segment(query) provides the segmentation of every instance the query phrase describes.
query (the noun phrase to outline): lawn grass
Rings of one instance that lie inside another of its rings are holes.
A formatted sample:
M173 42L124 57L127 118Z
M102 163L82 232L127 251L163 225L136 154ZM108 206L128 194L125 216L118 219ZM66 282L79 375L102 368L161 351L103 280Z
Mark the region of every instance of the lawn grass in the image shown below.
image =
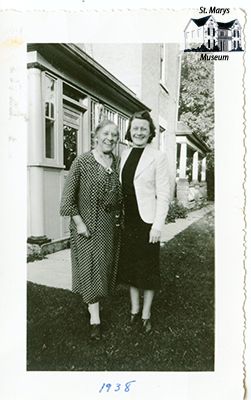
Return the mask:
M152 312L153 331L148 337L137 330L132 332L128 326L130 306L127 287L119 286L114 296L110 299L105 299L102 303L103 338L101 342L92 343L89 339L87 308L82 304L80 297L66 290L46 287L28 282L27 317L27 370L54 371L166 371L212 371L214 367L214 219L211 212L161 247L161 264L162 288L155 297Z

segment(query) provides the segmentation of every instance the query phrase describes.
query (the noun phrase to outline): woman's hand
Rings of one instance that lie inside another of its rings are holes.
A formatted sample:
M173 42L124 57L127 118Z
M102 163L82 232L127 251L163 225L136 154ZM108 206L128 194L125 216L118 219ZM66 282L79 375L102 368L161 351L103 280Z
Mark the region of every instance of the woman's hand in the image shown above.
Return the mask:
M88 238L90 237L90 234L86 225L83 222L77 225L77 233L82 236L84 236Z
M149 243L158 243L156 242L160 241L161 233L161 232L162 231L151 228L149 235Z
M78 234L84 236L88 238L90 237L90 233L87 227L83 221L80 215L76 215L72 217L74 222L76 226L77 232Z

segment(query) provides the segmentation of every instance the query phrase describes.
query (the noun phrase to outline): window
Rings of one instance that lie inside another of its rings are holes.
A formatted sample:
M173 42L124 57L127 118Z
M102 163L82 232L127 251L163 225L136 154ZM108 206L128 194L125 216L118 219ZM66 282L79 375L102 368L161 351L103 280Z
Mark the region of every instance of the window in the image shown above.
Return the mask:
M214 38L213 43L213 47L215 47L216 43Z
M213 28L213 36L215 36L215 28Z
M69 170L72 163L78 153L79 145L78 140L79 138L81 143L82 121L82 115L83 115L82 111L78 110L71 106L64 104L63 109L63 159L66 172L68 170Z
M102 118L99 120L106 119L107 119L111 121L115 122L115 112L106 107L104 107L103 110Z
M233 33L234 35L232 36L236 37L236 31L234 29Z
M234 41L234 50L236 47L236 41Z
M63 137L64 149L63 156L64 160L65 170L69 170L71 165L73 161L77 155L77 142L78 130L74 127L64 124L63 129Z
M55 120L56 112L55 108L56 102L56 80L49 75L45 75L45 105L44 109L45 117L45 157L49 159L55 159Z
M89 122L91 138L91 148L95 148L95 141L94 137L95 133L95 129L100 122L104 119L107 119L116 123L118 123L116 119L117 115L115 111L100 103L97 100L91 99L90 109L90 113L89 115L90 117Z
M208 39L208 49L210 49L210 39Z
M240 37L240 33L237 29L237 37L239 38Z
M128 125L128 118L125 117L119 114L118 115L118 120L119 138L120 142L125 142L125 137Z
M88 99L87 95L78 89L67 83L63 82L63 98L64 102L68 102L70 104L74 104L79 107L85 109L87 109L88 103Z
M99 122L99 112L100 106L98 102L93 99L91 99L90 110L90 123L89 121L91 140L91 148L93 149L95 145L94 135L95 133L95 129Z
M210 28L208 26L208 35L210 35Z

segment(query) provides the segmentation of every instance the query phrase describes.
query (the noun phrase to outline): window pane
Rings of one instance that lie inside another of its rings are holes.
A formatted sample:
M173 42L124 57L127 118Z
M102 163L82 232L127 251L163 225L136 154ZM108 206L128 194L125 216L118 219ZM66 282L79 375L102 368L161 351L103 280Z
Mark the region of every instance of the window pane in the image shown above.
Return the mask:
M46 102L45 105L45 116L48 117L50 116L49 103L50 102Z
M45 115L51 118L54 118L54 114L55 94L55 80L52 78L46 75L45 78Z
M124 117L120 115L118 115L118 123L120 138L119 140L122 142L125 140L125 137L128 125L128 118Z
M53 118L54 118L54 105L52 102L50 105L50 117Z
M64 160L65 170L69 170L71 165L77 154L77 138L78 130L67 125L64 125Z
M45 154L46 158L54 158L54 121L53 121L46 119L45 122L45 145Z

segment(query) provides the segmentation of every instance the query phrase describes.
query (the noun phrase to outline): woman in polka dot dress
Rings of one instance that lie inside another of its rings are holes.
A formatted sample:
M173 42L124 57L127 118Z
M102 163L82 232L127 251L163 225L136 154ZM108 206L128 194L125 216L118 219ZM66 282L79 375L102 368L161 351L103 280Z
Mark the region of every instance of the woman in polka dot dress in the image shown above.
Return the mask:
M97 127L95 131L96 146L94 150L78 156L74 161L67 177L62 197L60 212L61 216L70 216L71 249L72 269L72 291L81 295L84 302L88 304L88 308L90 315L90 326L91 338L99 340L101 336L99 308L99 302L101 298L110 294L115 287L120 246L120 231L119 222L122 205L122 195L119 180L116 160L112 152L118 140L118 128L112 121L104 120Z

